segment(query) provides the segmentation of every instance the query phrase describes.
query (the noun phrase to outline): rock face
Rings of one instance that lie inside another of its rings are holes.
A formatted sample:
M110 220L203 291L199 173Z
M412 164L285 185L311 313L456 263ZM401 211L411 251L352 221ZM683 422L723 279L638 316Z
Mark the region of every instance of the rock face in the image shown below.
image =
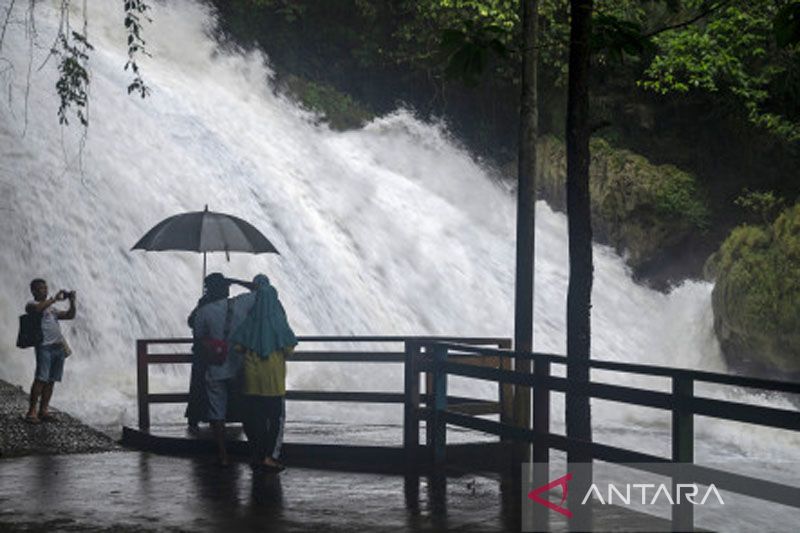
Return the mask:
M649 264L664 257L681 244L692 232L706 227L709 214L699 193L693 176L671 165L653 165L643 157L628 151L613 148L602 139L591 139L590 188L594 236L597 241L612 245L621 253L625 253L627 263L636 273ZM551 135L539 139L537 146L537 185L540 196L558 210L566 210L566 153L564 143Z
M326 121L332 129L342 131L359 128L373 118L373 114L361 104L352 99L349 95L345 94L326 84L313 82L290 74L283 80L282 85L288 92L306 108L320 114L320 119Z
M709 263L709 272L717 277L712 296L715 331L726 356L731 363L774 376L800 376L800 203L783 212L771 226L742 226L734 230Z

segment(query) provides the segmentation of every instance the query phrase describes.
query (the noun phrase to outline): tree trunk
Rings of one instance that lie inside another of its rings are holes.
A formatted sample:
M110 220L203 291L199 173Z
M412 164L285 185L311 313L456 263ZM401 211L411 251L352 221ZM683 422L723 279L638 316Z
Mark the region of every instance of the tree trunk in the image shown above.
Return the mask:
M567 303L567 355L568 359L567 376L571 381L566 398L566 429L568 438L591 442L591 415L589 398L584 395L589 377L591 291L593 282L592 241L589 188L589 143L590 131L588 121L589 99L589 77L591 18L594 0L571 0L571 25L566 133L567 157L567 206L570 270ZM582 451L568 453L569 463L590 462L592 458ZM578 480L578 487L570 491L570 495L585 494L581 486L587 479ZM587 526L586 520L591 521L591 511L587 512L580 520L582 526ZM592 469L587 469L590 479ZM572 510L577 511L576 506L571 506Z
M538 130L537 79L537 0L523 0L521 4L522 34L522 68L518 146L518 188L515 315L514 349L518 352L528 353L532 352L533 336L533 307L535 191L536 139ZM531 404L530 388L517 386L514 397L514 418L516 425L530 428ZM516 360L515 371L531 373L531 362ZM521 459L527 462L529 458L526 445Z

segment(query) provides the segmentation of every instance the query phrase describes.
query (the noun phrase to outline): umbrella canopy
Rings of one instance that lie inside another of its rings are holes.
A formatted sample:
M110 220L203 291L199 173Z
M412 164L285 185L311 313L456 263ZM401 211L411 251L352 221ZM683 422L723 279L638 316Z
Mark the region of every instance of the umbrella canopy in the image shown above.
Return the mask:
M205 211L191 212L172 216L159 223L147 232L132 248L150 251L181 251L210 252L217 251L254 253L279 253L266 237L248 222L234 216L210 211L206 207Z
M247 222L231 215L208 211L207 205L204 211L192 212L172 216L159 223L147 232L132 248L148 251L190 251L203 253L203 280L206 276L206 253L215 251L234 252L242 252L255 254L264 253L279 253L269 240L253 226Z

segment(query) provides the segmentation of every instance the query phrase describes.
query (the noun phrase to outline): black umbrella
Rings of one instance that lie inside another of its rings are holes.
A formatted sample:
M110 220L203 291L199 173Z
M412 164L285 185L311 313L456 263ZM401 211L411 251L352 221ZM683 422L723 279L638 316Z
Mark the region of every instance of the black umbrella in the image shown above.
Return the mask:
M148 251L190 251L203 253L203 279L206 275L206 252L224 251L229 258L229 252L242 252L255 254L264 253L279 253L266 237L253 226L240 218L225 214L208 211L207 205L204 211L186 213L172 216L159 223L147 232L132 248Z

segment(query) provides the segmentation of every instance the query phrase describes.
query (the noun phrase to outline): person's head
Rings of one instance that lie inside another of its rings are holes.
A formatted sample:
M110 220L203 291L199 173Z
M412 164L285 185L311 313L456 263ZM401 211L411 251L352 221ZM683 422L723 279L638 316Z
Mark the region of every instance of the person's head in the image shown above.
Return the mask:
M265 274L259 274L254 277L252 282L256 289L266 288L270 286L270 280Z
M209 300L213 301L228 298L229 294L229 287L230 285L227 279L220 273L213 273L206 276L204 280L205 294Z
M47 282L43 279L39 278L34 278L30 283L30 291L33 296L35 301L43 301L47 298L48 290Z

